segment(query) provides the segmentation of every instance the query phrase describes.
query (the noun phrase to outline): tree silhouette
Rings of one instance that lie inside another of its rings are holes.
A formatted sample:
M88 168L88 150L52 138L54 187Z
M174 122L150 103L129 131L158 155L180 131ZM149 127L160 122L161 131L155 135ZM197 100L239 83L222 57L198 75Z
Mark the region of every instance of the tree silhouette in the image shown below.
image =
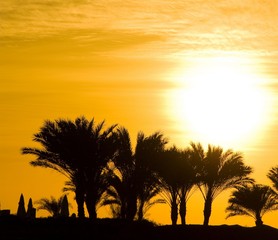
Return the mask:
M176 146L173 146L166 150L165 150L156 164L155 168L160 178L160 182L162 189L161 194L166 201L169 205L171 209L171 217L172 225L177 225L178 214L180 214L182 226L186 224L186 204L190 196L190 193L196 183L196 171L194 165L194 161L192 161L191 154L187 149L182 150L177 148Z
M142 220L145 212L152 206L157 203L164 203L163 199L158 199L151 201L154 197L156 197L161 190L159 183L159 179L156 173L153 168L153 164L157 162L161 155L168 141L161 132L156 132L146 137L143 132L139 132L137 136L137 142L134 155L136 163L135 164L135 172L137 189L138 211L138 219Z
M278 195L278 165L276 166L271 168L268 173L267 176L272 182L273 186L275 189Z
M176 225L177 224L178 214L178 208L180 201L179 197L180 183L179 173L178 175L176 171L180 170L176 168L176 164L179 160L181 156L179 152L174 148L172 148L164 151L160 159L156 164L155 168L160 178L160 184L162 189L161 194L162 196L166 201L170 207L171 211L171 219L172 225Z
M67 196L65 194L57 199L52 196L49 198L42 198L34 203L39 206L36 208L39 210L44 210L48 212L51 216L56 218L59 217L68 217L69 215L69 208L68 210L69 205L67 200Z
M229 200L229 205L225 210L230 213L226 216L228 218L233 216L242 215L250 216L255 219L256 226L263 226L262 216L266 213L278 209L278 204L277 197L274 191L268 186L263 185L259 184L248 184L250 185L237 186L235 191L233 191Z
M22 218L26 217L26 213L25 204L23 193L22 195L21 193L18 205L17 214L18 217Z
M174 146L167 149L165 147L168 142L160 131L147 136L142 132L138 132L135 149L133 151L128 130L123 127L116 128L116 124L104 129L104 120L97 125L93 119L89 120L82 116L74 120L60 119L52 121L46 120L38 133L34 134L33 141L40 144L40 148L22 148L22 154L29 154L37 156L35 160L30 161L30 165L54 169L67 177L64 190L74 192L78 210L78 217L85 217L84 203L88 211L89 217L93 219L97 219L97 206L110 205L114 216L131 221L135 219L143 220L148 209L156 203L169 203L171 210L171 220L173 225L177 225L178 215L180 215L182 225L186 224L186 205L195 185L199 188L204 199L204 220L203 225L208 226L211 214L213 200L224 190L234 188L241 192L246 185L255 182L249 176L252 172L252 168L244 164L242 154L229 149L225 151L219 146L209 145L206 151L200 143L191 142L189 148L179 149ZM65 194L62 199L42 199L38 202L39 208L49 211L52 216L69 216L68 205L68 200ZM17 216L35 216L31 197L29 200L27 214L24 205L24 198L22 193L21 195L17 212ZM266 175L272 182L274 187L278 192L278 167L274 166ZM259 213L255 214L257 226L262 224L261 216L268 209L275 209L267 206ZM232 212L228 216L239 214L237 210L230 206L228 210ZM157 198L161 194L163 199Z
M63 217L69 217L69 205L67 195L64 195L64 196L61 203L61 211L60 215Z
M191 195L192 192L193 194L194 187L197 183L198 179L197 165L196 164L190 150L188 149L187 149L180 151L181 157L177 163L177 169L179 169L178 173L180 178L180 188L179 192L180 202L180 207L179 212L181 220L182 225L186 225L186 220L187 202Z
M86 196L85 200L86 202L87 209L89 213L89 217L93 219L97 219L97 208L103 194L108 187L108 183L107 181L106 174L109 170L109 163L113 160L117 150L116 145L116 140L114 136L113 131L116 126L117 125L113 125L104 131L103 129L104 125L104 121L93 129L92 141L90 145L93 146L91 154L88 159L85 170Z
M118 214L114 213L124 219L133 220L137 213L138 220L142 220L147 210L156 203L161 203L161 199L151 200L157 195L159 191L157 183L157 179L150 167L150 162L154 158L158 156L159 151L161 151L166 143L163 135L157 132L149 136L145 136L142 132L138 132L135 151L133 152L131 144L129 132L126 128L122 127L118 129L116 136L117 140L118 152L113 161L114 163L114 169L111 169L110 176L110 187L107 191L107 194L103 203L104 205L113 204L120 206L120 208L114 207L112 209L113 211L118 209L120 211Z
M34 141L40 144L42 148L22 148L22 154L31 154L37 156L37 159L30 162L32 166L39 166L53 169L63 174L70 180L66 182L67 189L75 191L75 198L78 208L78 217L85 217L84 202L86 202L87 209L90 217L94 219L97 217L96 210L96 205L99 201L101 195L104 191L102 181L102 173L108 162L112 157L115 151L111 137L112 132L116 125L112 125L103 132L104 120L95 126L94 118L89 121L83 116L75 119L75 121L60 119L53 121L46 120L38 133L34 134Z
M247 176L252 172L252 168L244 165L243 158L242 154L229 149L225 151L221 147L217 146L209 145L206 152L203 147L200 143L193 143L193 141L190 145L192 152L199 169L199 181L198 186L201 192L204 199L204 220L203 225L208 226L212 208L212 202L219 194L225 190L248 183L255 181Z
M134 171L135 167L130 137L129 133L127 129L122 127L119 127L115 136L117 139L117 155L113 160L113 164L110 169L109 174L109 182L110 186L107 190L103 203L104 206L110 204L117 205L110 208L114 211L114 215L119 217L123 219L129 219L133 220L136 210L135 208L135 213L130 213L131 206L134 202L133 199L136 199L136 195L134 187Z
M32 198L29 198L27 210L26 217L31 218L35 218L36 214L36 210L33 206Z

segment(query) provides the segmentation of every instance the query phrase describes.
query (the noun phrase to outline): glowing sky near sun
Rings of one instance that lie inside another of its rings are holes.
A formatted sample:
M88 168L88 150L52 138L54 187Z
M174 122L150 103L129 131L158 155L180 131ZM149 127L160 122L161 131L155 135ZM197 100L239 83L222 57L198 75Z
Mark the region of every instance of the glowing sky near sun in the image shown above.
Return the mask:
M45 119L53 119L61 117L74 118L82 114L100 121L106 119L108 124L118 123L128 128L134 140L138 131L143 130L147 135L159 129L169 138L170 142L182 147L187 145L194 136L188 126L190 121L180 109L182 104L190 94L196 95L194 85L184 98L183 93L188 90L189 79L202 79L195 73L202 71L216 79L215 71L210 72L218 66L224 71L216 74L231 76L230 65L221 65L220 62L235 61L234 76L237 80L245 75L245 92L251 92L250 115L259 118L259 123L253 122L261 131L254 131L251 138L244 141L244 145L240 146L234 142L230 145L245 153L247 164L254 166L254 177L260 182L269 184L265 175L270 167L277 165L278 151L277 99L278 93L278 1L243 0L150 0L146 1L120 0L47 0L43 1L29 0L6 0L0 2L0 187L0 201L2 209L9 208L15 213L20 193L24 193L35 200L52 195L57 197L61 195L64 179L57 174L43 169L32 168L28 163L32 158L20 155L20 147L32 146L32 136L39 128ZM252 225L252 220L238 218L226 220L224 210L228 195L214 211L211 220L212 224L237 223ZM202 223L202 202L193 210L199 214L188 213L188 223ZM266 223L277 227L277 212L265 216ZM169 215L152 216L156 221L170 222ZM261 111L252 111L255 100ZM240 83L233 82L232 86L236 88ZM222 57L219 63L212 62Z

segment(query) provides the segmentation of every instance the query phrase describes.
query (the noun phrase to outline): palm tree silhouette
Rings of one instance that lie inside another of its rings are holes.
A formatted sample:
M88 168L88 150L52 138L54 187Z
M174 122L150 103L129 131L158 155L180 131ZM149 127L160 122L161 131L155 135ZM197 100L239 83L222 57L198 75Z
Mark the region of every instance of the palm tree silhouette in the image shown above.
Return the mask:
M110 185L107 189L102 202L102 205L111 205L111 209L113 210L113 215L121 218L122 219L133 219L135 214L136 213L130 213L131 206L133 203L132 199L136 198L134 187L134 167L135 169L133 154L130 137L129 133L127 129L123 127L119 127L114 135L117 140L117 154L113 160L113 164L110 166L110 170L107 174L107 178Z
M180 160L177 165L177 169L179 169L178 173L180 177L180 207L179 212L181 220L181 224L184 225L186 224L186 220L187 202L195 189L193 188L196 186L198 179L197 165L196 164L190 150L188 149L184 149L186 150L181 150L181 156Z
M170 207L171 211L170 216L171 214L171 219L172 225L176 225L177 223L178 216L179 194L180 185L179 178L179 174L175 171L179 170L176 167L176 163L180 157L180 155L178 151L174 148L170 148L170 149L165 150L159 161L156 165L155 168L160 178L160 183L162 190L161 192L161 196L165 199L167 203Z
M163 203L165 202L161 199L152 200L161 190L158 177L156 173L153 168L153 164L157 162L161 155L168 141L160 132L156 132L146 137L143 132L139 132L137 136L137 142L134 156L136 161L135 164L135 173L137 189L138 209L138 219L142 221L143 216L150 207L157 203Z
M244 215L253 217L255 220L256 226L263 226L262 216L266 213L274 210L278 210L278 205L277 196L273 190L268 186L263 185L259 184L248 184L250 185L237 186L235 191L233 191L229 200L229 205L225 210L229 213L226 218L239 215Z
M225 151L221 147L217 146L209 145L206 152L203 147L200 143L195 143L191 142L190 145L192 152L196 162L199 166L199 179L198 186L201 192L204 199L204 220L203 225L207 226L211 215L212 207L212 202L219 194L225 190L248 183L255 181L247 176L252 172L252 167L244 165L243 158L242 154L229 149Z
M186 148L185 150L179 149L175 146L172 146L164 151L161 157L157 163L155 167L160 179L161 188L162 188L161 194L166 201L169 205L171 209L171 217L172 225L177 225L178 213L180 214L182 226L186 224L186 204L188 200L191 195L190 193L196 183L196 173L193 162L189 151Z
M119 127L117 133L118 155L113 159L114 167L110 172L110 187L107 191L102 205L115 204L121 207L119 208L115 207L111 208L114 210L118 209L120 211L117 215L124 219L133 220L137 214L138 220L142 220L147 210L154 204L164 202L159 199L155 200L152 199L159 193L158 183L155 174L151 169L151 165L150 161L153 161L159 154L162 150L166 142L162 134L157 132L149 136L145 136L141 131L137 135L137 139L135 151L133 152L130 139L130 135L127 129L123 127Z
M268 173L267 176L272 182L273 186L275 189L278 195L278 165L276 166L271 168Z
M64 211L65 211L63 202L66 196L65 194L57 199L52 196L49 198L41 198L41 199L36 201L35 203L38 207L36 208L39 210L44 210L48 212L52 217L59 217L64 216Z
M64 119L59 119L54 121L46 120L38 133L34 134L34 141L40 144L43 148L22 148L22 154L31 154L38 157L29 163L33 166L39 166L53 169L65 175L69 180L66 184L66 189L75 191L75 198L78 208L78 217L85 217L84 204L86 202L87 209L90 217L94 219L97 217L96 210L96 205L100 200L100 196L105 190L102 176L103 170L106 166L108 161L113 157L115 150L112 138L112 133L116 125L110 126L107 130L103 131L104 121L96 125L94 119L89 121L83 116L77 118L73 121Z

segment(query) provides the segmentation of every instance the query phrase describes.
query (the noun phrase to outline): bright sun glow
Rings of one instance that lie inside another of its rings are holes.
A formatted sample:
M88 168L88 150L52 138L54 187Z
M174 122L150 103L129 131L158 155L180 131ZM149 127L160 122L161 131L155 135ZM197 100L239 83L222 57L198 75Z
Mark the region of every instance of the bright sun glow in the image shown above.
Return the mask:
M267 121L267 113L269 106L269 98L267 92L262 86L262 82L259 77L253 73L244 59L232 57L220 57L216 58L209 58L199 59L194 66L190 67L189 71L185 71L177 77L179 87L171 93L171 113L178 125L183 129L187 129L187 133L190 133L192 139L214 144L233 146L242 144L243 142L250 141L252 137L256 136Z

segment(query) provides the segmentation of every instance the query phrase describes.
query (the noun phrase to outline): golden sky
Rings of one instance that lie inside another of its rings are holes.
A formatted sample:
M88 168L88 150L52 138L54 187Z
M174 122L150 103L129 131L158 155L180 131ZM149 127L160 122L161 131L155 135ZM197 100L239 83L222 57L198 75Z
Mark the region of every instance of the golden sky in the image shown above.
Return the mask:
M75 118L81 115L100 121L106 119L107 125L117 123L128 128L134 141L138 130L150 134L157 130L162 131L172 144L182 147L186 147L191 140L217 144L244 153L246 163L254 168L253 176L259 183L270 184L266 176L269 169L277 164L278 152L277 98L278 94L278 0L272 0L145 0L140 1L128 0L46 0L42 1L30 0L6 0L0 2L0 190L1 209L9 209L15 213L20 194L24 193L27 203L29 196L34 200L53 195L57 198L62 194L61 190L65 179L50 170L34 168L28 165L33 156L21 156L20 149L26 146L32 146L32 135L38 131L44 120L60 118ZM239 224L253 226L253 218L236 217L225 220L228 192L217 198L213 206L211 224ZM187 222L194 224L202 223L203 202L197 192L189 200ZM150 218L162 223L170 223L170 216L167 209L164 214L154 209ZM266 214L263 219L266 224L278 227L277 220L278 212Z

